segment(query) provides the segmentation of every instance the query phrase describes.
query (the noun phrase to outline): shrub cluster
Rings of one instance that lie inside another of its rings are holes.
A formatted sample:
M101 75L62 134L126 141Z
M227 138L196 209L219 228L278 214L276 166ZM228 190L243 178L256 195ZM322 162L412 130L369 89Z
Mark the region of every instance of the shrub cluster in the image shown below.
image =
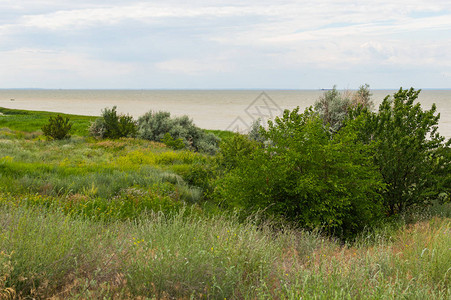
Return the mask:
M142 116L136 122L130 115L118 115L116 111L116 106L111 109L105 108L102 112L102 117L93 122L89 130L91 135L98 138L106 138L115 139L123 137L137 137L151 141L161 142L173 149L187 149L210 154L215 154L218 150L219 138L211 133L207 133L200 128L194 125L192 120L187 116L171 118L170 113L161 111L157 112L150 111Z
M223 174L218 177L214 194L218 202L247 212L264 211L268 214L293 222L305 228L323 227L326 231L345 238L353 236L364 228L372 226L385 216L397 215L414 206L423 206L438 198L444 201L449 200L450 164L450 139L447 143L437 132L439 116L434 105L430 110L423 110L419 103L414 104L420 91L401 89L391 97L387 96L376 112L370 112L371 102L368 86L364 86L351 98L344 98L334 89L328 91L316 106L300 113L298 108L291 111L286 110L282 116L268 122L268 129L261 127L257 131L254 127L252 136L237 135L222 143L220 161Z
M451 164L451 140L446 141L438 132L438 115L434 104L430 110L423 110L420 104L416 102L420 91L401 89L393 95L385 98L377 111L372 111L371 93L367 84L355 92L338 92L335 87L327 92L311 107L302 112L297 108L269 122L266 128L256 121L248 135L232 134L222 141L218 155L205 161L187 162L172 168L190 185L194 185L200 196L199 188L203 190L203 198L231 208L238 209L245 214L263 210L267 215L291 222L305 228L323 227L325 231L345 238L354 236L365 227L372 226L385 216L397 215L412 207L422 207L437 199L443 202L450 200ZM195 126L187 116L171 117L169 112L147 112L135 122L131 116L118 115L115 108L102 110L102 116L92 124L90 131L93 136L101 138L137 137L147 140L161 142L174 149L186 149L212 154L218 153L219 138ZM49 120L49 124L43 127L44 134L55 139L66 137L71 125L68 120L58 116ZM144 158L135 153L132 158L142 163ZM166 155L159 155L159 160L166 159ZM169 159L167 165L171 165L173 160ZM157 158L147 157L149 161Z
M150 111L138 119L138 127L139 137L147 140L163 142L176 149L181 148L182 142L185 148L205 153L213 154L217 153L219 140L214 134L207 133L193 124L192 120L187 116L177 117L171 118L170 113L168 112L154 112Z

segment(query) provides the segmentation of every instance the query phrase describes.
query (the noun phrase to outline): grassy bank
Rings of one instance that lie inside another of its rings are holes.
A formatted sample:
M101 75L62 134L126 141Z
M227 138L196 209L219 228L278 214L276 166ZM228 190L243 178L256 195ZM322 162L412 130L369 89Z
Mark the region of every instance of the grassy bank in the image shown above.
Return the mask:
M44 141L40 128L53 113L20 111L0 109L6 116L0 116L0 299L16 298L93 299L104 298L127 299L341 299L345 298L366 299L449 299L451 270L451 204L437 204L425 210L412 211L378 228L365 231L352 242L347 243L322 235L319 230L306 231L287 226L277 227L255 215L246 219L229 211L223 211L205 197L209 168L215 161L216 157L184 150L171 150L163 144L136 139L98 140L88 137L83 128L89 126L92 117L68 116L80 126L69 141ZM223 131L222 136L226 139L230 134Z

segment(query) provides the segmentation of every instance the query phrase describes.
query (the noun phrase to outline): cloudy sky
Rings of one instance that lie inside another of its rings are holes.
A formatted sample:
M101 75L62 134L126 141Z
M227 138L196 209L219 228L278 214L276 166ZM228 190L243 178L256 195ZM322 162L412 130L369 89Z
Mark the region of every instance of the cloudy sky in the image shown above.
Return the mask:
M451 88L451 0L415 0L349 1L345 0L289 1L244 0L236 1L187 1L175 0L153 1L117 0L0 0L0 88L136 88L140 89L193 88L248 88L265 89L276 88L307 89L328 88L335 84L340 88L355 88L364 83L369 83L372 88L395 88L413 86L417 88Z

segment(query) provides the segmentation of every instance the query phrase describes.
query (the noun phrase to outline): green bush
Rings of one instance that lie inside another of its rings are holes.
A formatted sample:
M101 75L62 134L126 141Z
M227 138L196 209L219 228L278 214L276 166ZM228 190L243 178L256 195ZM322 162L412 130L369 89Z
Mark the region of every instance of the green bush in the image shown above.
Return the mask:
M185 148L185 145L182 139L181 138L175 139L167 132L162 140L163 143L169 147L175 150L179 150Z
M48 123L41 128L44 134L48 139L59 140L65 139L70 137L69 133L72 127L72 123L69 122L69 118L65 118L65 119L60 115L59 114L55 117L51 116L50 115Z
M436 107L434 103L430 110L422 110L420 103L414 103L420 92L413 89L405 90L401 88L393 97L387 96L381 104L377 113L365 112L359 117L364 119L359 130L360 138L367 143L374 145L374 160L387 186L383 194L385 207L389 216L405 211L408 207L427 204L438 196L437 193L449 191L449 187L442 186L446 181L440 179L440 174L449 170L450 156L446 151L451 142L445 143L445 138L438 134L438 123L440 115L436 113Z
M136 123L131 116L122 114L118 115L116 109L116 105L112 109L106 108L102 111L102 117L95 120L91 125L89 130L91 135L97 138L103 138L117 139L123 137L135 137L137 133L137 128Z
M218 150L219 139L213 133L207 133L194 125L191 119L187 116L171 118L170 113L168 112L154 112L150 111L138 119L138 134L140 138L146 139L151 141L164 142L165 138L169 143L174 144L169 140L169 136L176 141L179 139L184 142L184 147L192 150L210 154L215 154ZM182 144L179 142L175 142L178 146Z
M219 161L221 166L225 169L228 170L232 169L238 166L242 158L250 155L259 147L259 143L248 137L239 133L235 133L234 136L228 139L221 142L220 147Z
M326 231L344 237L348 237L377 221L381 211L381 200L379 192L383 187L380 176L372 163L371 148L358 141L357 135L351 126L342 130L332 138L327 127L325 128L321 119L310 109L301 114L298 108L291 111L286 110L282 116L269 123L269 128L263 131L263 136L271 142L265 147L254 146L253 142L237 135L223 153L223 161L230 169L216 186L216 196L232 206L251 211L262 210L268 213L296 223L307 228L323 227Z

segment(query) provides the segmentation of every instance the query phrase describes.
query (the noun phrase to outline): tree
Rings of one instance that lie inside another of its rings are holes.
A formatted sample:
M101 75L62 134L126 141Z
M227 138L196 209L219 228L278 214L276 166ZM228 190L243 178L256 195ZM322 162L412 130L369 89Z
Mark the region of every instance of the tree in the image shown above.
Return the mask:
M55 117L50 116L48 123L41 128L45 136L49 139L60 140L65 139L70 137L69 133L72 127L72 123L69 122L69 118L64 119L61 115L60 116L59 114Z
M380 177L372 162L370 145L365 145L358 141L356 132L351 127L343 129L332 137L320 118L310 108L301 114L298 108L291 111L286 110L282 117L277 117L274 122L270 122L267 130L261 131L268 142L266 147L252 146L252 142L244 143L241 138L236 140L241 147L228 147L236 154L230 162L233 166L217 186L217 191L225 202L236 207L247 210L263 210L267 213L296 223L301 226L308 228L322 227L331 233L346 237L353 235L364 227L372 224L377 218L381 210L379 192L383 187Z
M437 178L434 174L445 167L447 159L449 164L449 156L439 154L437 150L448 146L444 142L445 138L440 136L438 132L438 123L440 115L436 113L436 107L434 103L430 110L422 110L420 103L415 103L421 90L416 91L412 88L405 90L401 88L393 97L387 96L381 104L377 113L366 112L361 116L365 119L364 126L360 128L361 138L367 143L371 143L375 145L374 160L387 187L383 194L385 207L388 215L393 215L403 211L410 206L427 204L437 189Z

